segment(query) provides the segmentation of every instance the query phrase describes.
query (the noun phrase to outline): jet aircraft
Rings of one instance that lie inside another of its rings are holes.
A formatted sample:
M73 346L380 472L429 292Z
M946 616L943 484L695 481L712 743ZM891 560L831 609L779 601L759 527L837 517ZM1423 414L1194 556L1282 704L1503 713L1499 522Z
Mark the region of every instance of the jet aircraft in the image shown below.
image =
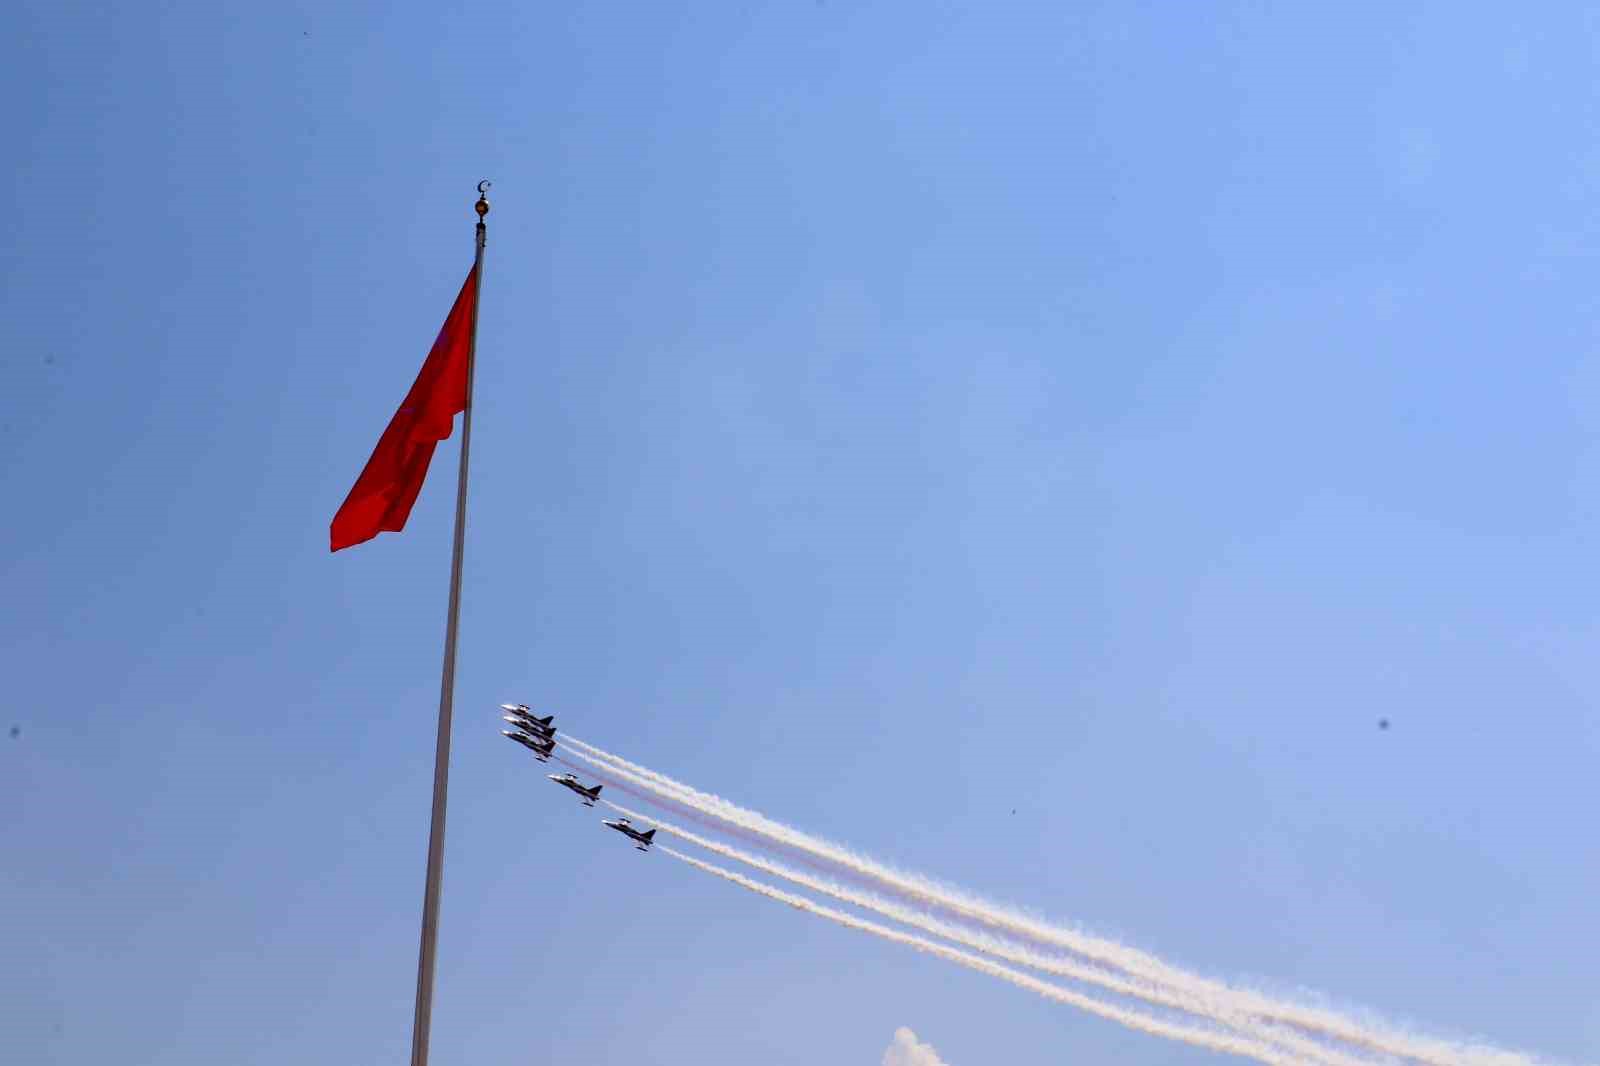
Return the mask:
M599 796L603 786L599 783L589 788L584 788L574 774L570 773L547 775L547 779L565 787L577 794L581 797L585 806L593 807Z
M556 731L553 725L553 714L540 718L533 716L530 709L525 705L519 705L501 704L501 709L508 712L504 720L520 725L531 732L540 732L552 734Z
M502 715L502 720L526 732L534 735L542 739L552 739L557 731L553 727L541 724L534 720L515 714Z
M532 751L541 762L547 762L554 752L554 739L543 739L518 732L507 730L502 730L502 735L517 742Z
M617 820L603 820L603 824L608 827L620 832L635 842L636 850L647 851L652 843L656 828L643 832L633 827L629 819L624 817Z

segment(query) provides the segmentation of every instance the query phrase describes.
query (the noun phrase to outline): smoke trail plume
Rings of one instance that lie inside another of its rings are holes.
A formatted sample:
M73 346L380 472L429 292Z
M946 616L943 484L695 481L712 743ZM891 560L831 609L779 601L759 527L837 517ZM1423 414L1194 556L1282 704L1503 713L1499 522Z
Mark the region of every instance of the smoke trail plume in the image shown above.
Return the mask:
M664 796L647 787L630 785L620 772L591 760L577 764L558 755L554 758L561 764L596 778L607 787L626 792L644 802L653 804L712 831L729 834L758 847L772 847L772 841L763 835L717 819L681 801ZM792 857L816 870L832 873L837 871L837 867L825 864L806 853L795 851ZM601 800L614 809L621 811L613 802ZM581 753L573 752L580 759L587 759Z
M731 825L829 861L926 904L960 914L969 919L1066 950L1202 999L1226 1000L1231 1010L1285 1023L1374 1052L1411 1058L1437 1066L1534 1066L1526 1055L1478 1045L1464 1045L1403 1033L1378 1025L1364 1025L1333 1011L1277 1000L1175 967L1147 953L1101 938L1043 921L861 856L838 844L815 837L636 764L564 733L562 739L573 754L656 794L694 808Z
M843 912L658 844L655 849L695 868L795 908L950 961L984 974L1005 980L1053 1001L1063 1003L1138 1031L1214 1051L1246 1057L1275 1066L1298 1066L1301 1060L1290 1058L1263 1044L1205 1028L1172 1024L1150 1015L1128 1010L1044 981L973 954Z
M1371 1060L1357 1059L1294 1032L1264 1024L1250 1015L1228 1009L1225 1005L1171 991L1144 981L1131 980L1064 958L1043 955L1017 943L992 937L969 927L951 924L921 911L819 877L815 877L607 801L601 801L625 817L639 822L652 821L658 828L696 846L843 903L855 906L1002 960L1096 986L1161 1007L1177 1009L1232 1028L1241 1033L1300 1055L1300 1062L1321 1062L1336 1066L1365 1066Z

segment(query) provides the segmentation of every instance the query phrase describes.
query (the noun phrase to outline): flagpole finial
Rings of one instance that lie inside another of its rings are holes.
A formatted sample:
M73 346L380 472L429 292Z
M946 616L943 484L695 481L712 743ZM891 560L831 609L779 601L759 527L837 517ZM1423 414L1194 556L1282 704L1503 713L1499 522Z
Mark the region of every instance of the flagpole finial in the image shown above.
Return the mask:
M490 206L485 193L492 183L486 179L478 183L477 188L479 196L474 208L480 220L480 224L489 211Z

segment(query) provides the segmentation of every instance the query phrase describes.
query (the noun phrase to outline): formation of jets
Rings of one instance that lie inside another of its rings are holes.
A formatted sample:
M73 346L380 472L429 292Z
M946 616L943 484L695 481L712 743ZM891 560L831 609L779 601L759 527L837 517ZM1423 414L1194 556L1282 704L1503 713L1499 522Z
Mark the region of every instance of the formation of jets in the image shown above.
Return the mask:
M548 762L554 750L556 729L553 724L554 715L548 715L541 719L534 716L527 705L501 704L501 709L507 712L502 720L514 726L515 730L501 730L502 734L532 751L540 762Z
M501 719L514 728L501 731L503 735L530 750L540 762L548 762L554 753L557 731L553 723L554 715L537 718L526 704L501 704L500 709L506 712ZM548 774L546 778L576 793L585 807L594 807L604 786L598 783L586 788L574 773ZM634 827L626 817L615 820L603 820L602 824L623 834L633 841L637 850L648 851L653 841L655 830L642 831Z

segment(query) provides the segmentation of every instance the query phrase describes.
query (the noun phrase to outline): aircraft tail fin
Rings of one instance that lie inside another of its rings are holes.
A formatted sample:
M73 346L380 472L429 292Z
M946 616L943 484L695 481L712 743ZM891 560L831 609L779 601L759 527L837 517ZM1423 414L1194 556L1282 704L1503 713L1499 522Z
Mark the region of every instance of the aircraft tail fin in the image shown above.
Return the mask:
M588 793L592 797L597 798L602 790L603 786L602 784L597 784L591 788Z
M656 829L652 828L652 829L641 834L643 840L647 843L651 843L656 832Z

